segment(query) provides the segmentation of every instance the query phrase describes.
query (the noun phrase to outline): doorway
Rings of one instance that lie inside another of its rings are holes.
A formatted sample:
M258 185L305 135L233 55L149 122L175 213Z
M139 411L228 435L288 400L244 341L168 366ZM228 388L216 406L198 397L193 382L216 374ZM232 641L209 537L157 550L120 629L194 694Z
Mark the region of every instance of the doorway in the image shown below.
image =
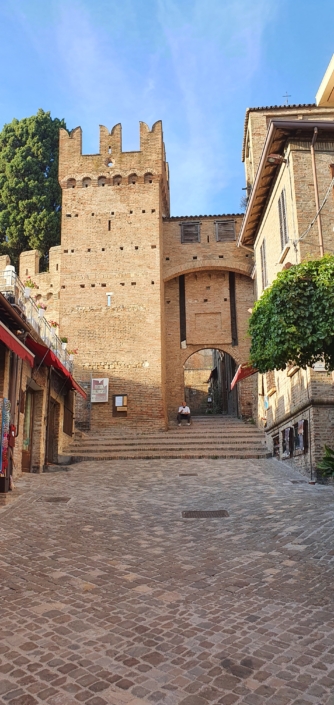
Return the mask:
M54 399L50 398L48 426L47 451L47 462L51 464L58 463L58 451L59 429L60 405Z
M184 392L185 400L190 408L193 416L206 414L238 416L238 397L237 386L231 392L230 385L236 371L236 364L233 358L227 353L217 349L203 349L192 354L187 360L184 366Z
M34 394L29 388L25 395L25 410L23 428L22 462L22 472L31 472L32 458L32 448L33 426L34 400Z

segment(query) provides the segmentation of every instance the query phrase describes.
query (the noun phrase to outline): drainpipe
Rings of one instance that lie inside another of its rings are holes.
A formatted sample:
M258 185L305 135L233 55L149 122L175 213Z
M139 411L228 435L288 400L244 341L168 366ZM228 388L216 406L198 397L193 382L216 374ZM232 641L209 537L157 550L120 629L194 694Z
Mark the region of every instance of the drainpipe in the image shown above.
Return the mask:
M323 237L322 230L321 217L319 211L320 207L319 198L317 177L314 146L316 142L318 134L318 128L315 126L312 140L310 149L311 155L312 167L314 186L315 196L316 210L318 214L317 219L319 242L320 255L322 258L324 254Z

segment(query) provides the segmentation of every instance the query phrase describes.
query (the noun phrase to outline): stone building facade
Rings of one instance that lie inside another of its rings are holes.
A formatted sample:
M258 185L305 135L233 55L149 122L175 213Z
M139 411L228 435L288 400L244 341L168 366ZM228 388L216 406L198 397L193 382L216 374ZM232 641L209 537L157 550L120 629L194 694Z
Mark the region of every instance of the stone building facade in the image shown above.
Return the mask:
M281 270L303 261L318 258L325 254L334 254L334 217L332 181L334 157L334 103L327 100L319 104L249 109L246 114L243 154L249 199L239 238L239 244L254 248L255 262L254 273L257 299L270 284ZM264 427L269 447L277 457L291 461L309 473L314 471L318 461L323 455L324 444L332 445L334 421L334 390L332 378L319 363L312 368L302 369L291 365L284 371L276 371L258 376L258 424Z
M98 155L82 155L81 128L69 134L63 129L60 134L59 180L62 188L62 225L61 246L50 249L50 269L48 274L38 272L38 252L23 252L20 262L20 276L33 275L37 282L42 300L48 306L47 314L60 321L60 336L66 336L70 347L78 349L75 361L75 377L89 390L91 378L109 378L109 401L77 406L76 426L93 429L146 424L165 429L184 396L184 366L190 355L204 348L218 349L230 355L237 365L247 359L249 347L247 323L254 297L252 252L236 246L242 218L239 214L213 216L169 217L169 178L161 122L157 122L150 131L146 124L140 122L140 151L122 152L121 125L117 125L110 131L100 126L100 149ZM252 381L245 380L239 388L239 414L252 417ZM123 397L127 407L117 408L118 397Z
M37 287L25 287L10 264L9 256L0 256L0 487L0 505L16 476L24 472L38 473L59 462L64 447L73 434L74 389L85 397L84 392L73 379L71 362L53 328L46 323L43 307L39 308L42 295ZM42 280L50 285L50 275L40 275ZM30 253L31 260L39 260ZM46 290L45 299L49 302L48 294ZM30 258L23 256L22 262ZM38 267L32 263L30 267Z

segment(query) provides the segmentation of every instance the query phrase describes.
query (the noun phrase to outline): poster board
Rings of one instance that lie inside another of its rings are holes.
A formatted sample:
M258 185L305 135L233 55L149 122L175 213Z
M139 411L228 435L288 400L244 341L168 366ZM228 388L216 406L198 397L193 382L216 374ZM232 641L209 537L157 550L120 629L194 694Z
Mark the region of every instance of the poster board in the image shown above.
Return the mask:
M91 403L95 403L108 402L109 386L109 378L92 378L91 383Z

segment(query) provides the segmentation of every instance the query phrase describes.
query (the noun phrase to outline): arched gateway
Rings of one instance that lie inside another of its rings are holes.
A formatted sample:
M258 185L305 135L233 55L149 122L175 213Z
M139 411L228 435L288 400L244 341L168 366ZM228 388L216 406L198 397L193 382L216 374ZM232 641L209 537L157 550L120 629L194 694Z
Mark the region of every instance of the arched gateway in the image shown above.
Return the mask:
M249 312L254 299L252 272L254 264L251 251L236 246L243 214L226 214L214 216L169 217L169 174L163 141L162 125L158 121L150 130L145 123L140 123L140 149L136 152L122 152L121 125L115 125L111 131L101 125L99 155L82 155L81 129L60 132L59 179L62 188L62 224L61 245L57 251L57 270L46 279L36 271L36 253L24 253L25 271L30 257L29 276L38 277L39 295L46 297L52 280L54 307L52 318L60 322L60 335L68 337L69 348L78 350L75 360L75 376L88 392L87 408L77 406L75 417L78 427L94 430L142 425L165 429L184 396L184 366L190 355L204 348L214 349L231 358L238 364L248 361L249 343L247 332ZM253 415L248 380L240 384L238 403L234 413L247 416ZM88 397L93 381L107 391L104 400Z
M184 398L191 410L192 416L207 414L218 415L238 416L238 389L236 385L231 391L231 383L237 368L235 361L230 354L218 349L205 348L190 355L184 365Z

